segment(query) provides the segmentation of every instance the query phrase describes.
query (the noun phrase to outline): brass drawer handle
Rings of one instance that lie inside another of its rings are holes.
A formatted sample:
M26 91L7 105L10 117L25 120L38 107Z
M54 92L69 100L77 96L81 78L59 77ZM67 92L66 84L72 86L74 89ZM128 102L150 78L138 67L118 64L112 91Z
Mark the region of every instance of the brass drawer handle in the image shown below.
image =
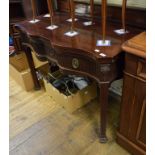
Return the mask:
M80 66L79 61L77 58L73 58L72 61L72 67L75 69L79 68L79 64Z

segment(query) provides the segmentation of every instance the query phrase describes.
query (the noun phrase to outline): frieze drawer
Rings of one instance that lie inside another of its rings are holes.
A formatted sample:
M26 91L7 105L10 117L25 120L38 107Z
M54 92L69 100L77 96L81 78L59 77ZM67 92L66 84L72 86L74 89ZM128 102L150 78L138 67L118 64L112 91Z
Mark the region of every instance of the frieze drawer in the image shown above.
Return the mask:
M126 61L125 68L125 72L126 72L133 75L141 78L146 79L146 61L142 58L140 58L134 55L130 54L126 54L125 61Z
M81 57L80 55L75 55L74 53L74 56L73 56L69 54L64 54L66 55L61 56L63 55L60 55L57 57L59 65L62 66L68 69L73 69L79 71L87 72L91 74L94 74L96 71L96 64L95 66L93 61L94 60L92 60L88 58Z
M138 61L137 74L138 77L146 79L146 61L142 59L139 59Z

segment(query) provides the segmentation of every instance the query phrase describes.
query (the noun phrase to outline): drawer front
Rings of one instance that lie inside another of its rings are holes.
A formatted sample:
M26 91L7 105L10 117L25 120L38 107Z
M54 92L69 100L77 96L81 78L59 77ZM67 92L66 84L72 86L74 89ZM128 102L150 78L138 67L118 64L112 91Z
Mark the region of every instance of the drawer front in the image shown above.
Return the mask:
M137 76L142 78L146 79L146 61L142 59L139 59L138 62L137 72Z
M125 72L126 72L135 76L139 78L146 79L146 63L145 59L141 58L137 56L135 56L131 54L129 54L127 53L125 57Z
M65 67L65 68L77 71L86 72L90 74L93 74L93 76L96 72L96 67L95 63L96 64L93 60L89 59L89 58L74 54L74 55L67 53L65 54L57 55L57 58L59 65Z
M122 136L125 137L126 140L125 141L122 141L123 143L122 146L129 146L126 148L129 149L129 151L131 151L131 153L138 155L141 154L142 155L143 154L144 155L146 149L146 85L145 82L141 81L125 74L124 76L124 82L123 82L123 96L122 95L121 112L120 112L120 125L119 125L119 132ZM131 144L133 143L134 145L130 145ZM129 142L132 142L132 143L129 143ZM129 145L126 145L126 144L129 144Z

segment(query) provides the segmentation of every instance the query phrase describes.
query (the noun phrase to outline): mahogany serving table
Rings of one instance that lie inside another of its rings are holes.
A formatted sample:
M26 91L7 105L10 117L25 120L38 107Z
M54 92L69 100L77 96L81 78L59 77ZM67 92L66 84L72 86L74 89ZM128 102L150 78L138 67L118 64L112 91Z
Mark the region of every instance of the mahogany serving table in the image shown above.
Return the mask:
M83 76L87 76L93 79L98 83L100 90L99 98L100 106L100 142L107 142L106 131L107 110L108 98L108 89L111 82L120 77L121 77L123 68L123 54L121 50L121 46L124 41L129 39L142 31L131 27L132 28L128 28L130 33L123 35L118 35L113 32L113 30L122 28L121 26L114 23L110 23L107 27L107 39L110 39L112 42L112 46L106 47L96 47L96 40L102 39L101 32L101 24L99 21L95 21L95 25L87 27L82 24L86 19L78 17L79 20L75 23L76 25L76 29L79 33L79 35L72 37L65 36L64 33L70 31L70 23L66 21L69 17L67 13L55 13L53 24L60 26L52 31L45 28L50 25L50 19L42 16L37 17L40 21L34 24L30 23L28 20L19 23L15 25L16 29L20 32L22 40L22 45L28 59L36 89L39 89L40 87L36 74L32 57L31 53L31 49L33 49L40 60L47 60L51 62L56 63L65 74L71 74Z

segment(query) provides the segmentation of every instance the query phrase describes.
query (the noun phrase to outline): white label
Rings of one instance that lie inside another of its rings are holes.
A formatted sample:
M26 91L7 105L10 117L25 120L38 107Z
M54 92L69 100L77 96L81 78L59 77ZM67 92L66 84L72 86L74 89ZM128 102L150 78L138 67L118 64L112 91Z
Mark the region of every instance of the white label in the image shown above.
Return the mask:
M50 14L47 14L42 17L50 17Z
M72 18L68 19L65 21L72 22ZM78 21L78 19L76 18L74 18L74 21Z
M98 53L99 52L101 51L98 49L93 50Z
M71 32L73 31L68 31L70 32L66 32L64 35L71 37L78 35L79 33L75 31Z
M126 30L126 31L123 29L117 29L119 30L114 30L114 32L120 35L125 34L130 32Z
M53 30L59 27L55 25L52 25L45 28L49 30Z
M97 40L97 46L111 46L111 41L109 40Z
M87 26L93 25L92 21L87 21L89 22L83 22L84 25Z
M105 57L107 56L103 53L98 54L103 57Z
M36 23L40 21L41 20L36 19L34 20L28 21L33 24L34 23Z

